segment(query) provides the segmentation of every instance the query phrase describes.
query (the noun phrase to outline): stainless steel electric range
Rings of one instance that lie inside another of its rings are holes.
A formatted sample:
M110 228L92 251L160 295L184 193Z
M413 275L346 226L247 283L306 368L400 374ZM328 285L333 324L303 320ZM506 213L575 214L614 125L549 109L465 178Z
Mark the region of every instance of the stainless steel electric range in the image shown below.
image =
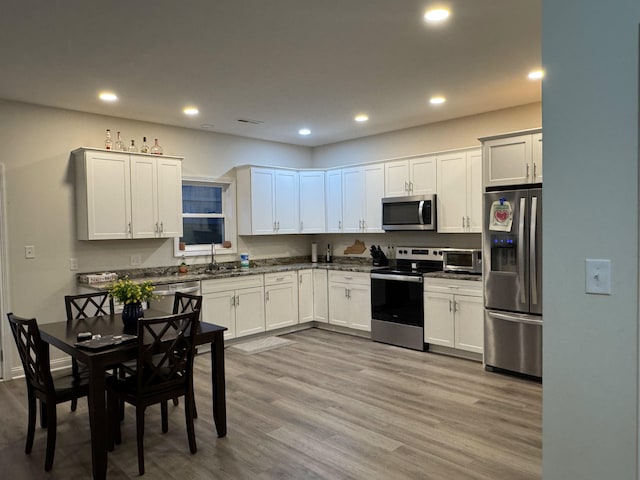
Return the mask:
M397 247L395 265L389 267L373 270L371 274L371 297L372 313L371 334L372 340L417 350L424 351L424 318L423 273L443 271L443 248L437 247Z

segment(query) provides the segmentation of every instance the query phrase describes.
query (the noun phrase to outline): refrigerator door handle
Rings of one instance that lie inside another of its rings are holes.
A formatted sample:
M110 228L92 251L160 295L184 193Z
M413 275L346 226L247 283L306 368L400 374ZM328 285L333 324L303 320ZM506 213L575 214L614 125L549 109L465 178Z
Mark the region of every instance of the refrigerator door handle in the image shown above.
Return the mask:
M525 225L526 198L520 198L520 211L518 237L518 266L520 299L520 303L526 303L525 280L524 272L525 268L524 233Z
M513 322L522 323L533 325L543 325L543 320L541 319L534 318L530 316L518 315L513 315L491 311L487 311L487 314L491 317L501 320L509 321Z
M531 211L530 234L530 271L531 293L531 304L538 304L537 281L537 267L536 269L537 262L536 245L537 213L537 204L538 198L534 196L531 201Z

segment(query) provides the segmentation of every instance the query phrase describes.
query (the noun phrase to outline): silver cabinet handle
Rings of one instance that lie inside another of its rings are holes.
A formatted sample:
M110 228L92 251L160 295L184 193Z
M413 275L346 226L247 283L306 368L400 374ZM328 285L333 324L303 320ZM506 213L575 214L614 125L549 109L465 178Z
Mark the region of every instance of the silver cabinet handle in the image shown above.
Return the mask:
M273 231L276 231L276 223L274 220L273 225Z
M413 182L411 181L409 181L409 189L410 193L413 192Z
M528 163L527 162L526 169L526 177L528 180L529 176L529 173L530 167Z
M347 289L348 294L347 297L348 298L350 299L351 298L350 289Z
M465 218L463 215L462 220L462 227L464 230L465 226Z
M363 220L359 219L359 229L362 229L362 221Z
M365 230L366 228L366 221L364 218L362 221L362 229Z
M455 314L457 311L457 303L455 300L452 302L453 308L453 313Z
M452 312L452 302L453 301L449 300L449 311Z
M131 222L128 222L128 231L127 233L131 234L132 232L132 227Z
M159 224L157 221L155 224L155 232L158 233L159 233Z
M265 294L265 301L269 301L269 292L268 290Z
M238 306L240 305L240 297L238 294L236 297L236 301L235 305Z
M342 222L340 219L338 222L338 229L341 230L342 228Z
M235 296L231 296L233 297L230 297L230 302L232 307L235 307L236 303L235 299L237 298Z
M164 233L164 229L163 222L160 222L160 233Z
M301 221L300 224L300 230L303 231L303 221Z
M348 298L348 290L349 289L345 288L345 298Z
M282 277L276 277L276 281L280 282L284 280L286 278Z
M410 190L409 182L405 180L404 185L405 183L405 190L407 193L411 191Z
M301 276L299 276L299 283L302 284L303 282L303 277Z
M279 231L280 228L279 221L277 223L277 230Z
M537 174L536 170L537 170L536 166L537 167L536 163L533 163L533 179L535 180Z
M470 225L470 218L471 217L467 216L467 228L471 228Z

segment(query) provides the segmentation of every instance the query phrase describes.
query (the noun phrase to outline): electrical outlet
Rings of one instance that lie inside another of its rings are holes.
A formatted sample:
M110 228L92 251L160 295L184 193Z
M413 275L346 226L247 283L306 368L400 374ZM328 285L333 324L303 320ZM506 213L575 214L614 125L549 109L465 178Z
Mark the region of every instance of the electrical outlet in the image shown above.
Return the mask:
M27 245L24 247L25 251L25 258L28 259L32 259L36 257L35 250L35 246L31 245Z
M71 271L77 271L78 269L78 259L76 258L70 258L69 261L69 267Z
M131 266L137 266L141 265L141 255L131 255L130 258L130 262Z

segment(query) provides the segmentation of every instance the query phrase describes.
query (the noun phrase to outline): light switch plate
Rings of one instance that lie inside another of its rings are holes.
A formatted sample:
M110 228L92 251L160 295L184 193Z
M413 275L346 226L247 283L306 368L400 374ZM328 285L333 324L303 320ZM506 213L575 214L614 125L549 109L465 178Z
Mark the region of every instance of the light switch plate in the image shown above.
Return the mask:
M611 295L611 260L607 259L586 259L585 265L586 281L586 293L607 295Z
M69 261L69 266L71 271L77 271L78 269L78 259L76 258L70 258Z
M35 246L31 245L25 245L24 250L25 248L25 258L27 259L31 259L35 258Z
M140 255L135 254L130 256L130 262L131 266L137 266L141 265L141 255Z

